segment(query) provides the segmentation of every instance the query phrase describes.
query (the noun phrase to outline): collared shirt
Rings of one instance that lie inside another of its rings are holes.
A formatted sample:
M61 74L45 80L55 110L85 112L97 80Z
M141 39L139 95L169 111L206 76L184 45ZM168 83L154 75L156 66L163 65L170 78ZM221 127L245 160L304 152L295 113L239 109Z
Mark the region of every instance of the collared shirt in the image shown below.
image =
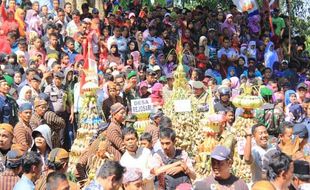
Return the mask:
M120 164L124 167L129 168L137 168L141 170L143 175L144 187L143 189L147 189L150 190L154 189L154 186L153 177L150 173L151 166L150 165L152 161L152 154L150 150L146 148L140 147L137 150L135 155L133 155L129 153L126 151L123 155L120 160Z
M3 190L12 190L14 186L20 179L21 178L17 175L11 170L5 170L4 172L0 174L0 189Z
M12 190L34 190L35 188L35 186L33 182L24 175L26 174L22 175L22 178L18 181L14 187L14 189Z
M53 110L58 114L66 111L66 104L68 99L67 97L67 93L62 88L62 87L59 88L54 85L54 84L50 84L52 85L49 85L45 88L44 93L48 94L50 97L51 103L52 101Z
M218 59L221 59L222 55L226 55L228 59L229 58L230 59L234 57L238 56L238 52L234 49L233 48L229 48L225 49L226 48L222 48L219 50L218 51L217 55Z

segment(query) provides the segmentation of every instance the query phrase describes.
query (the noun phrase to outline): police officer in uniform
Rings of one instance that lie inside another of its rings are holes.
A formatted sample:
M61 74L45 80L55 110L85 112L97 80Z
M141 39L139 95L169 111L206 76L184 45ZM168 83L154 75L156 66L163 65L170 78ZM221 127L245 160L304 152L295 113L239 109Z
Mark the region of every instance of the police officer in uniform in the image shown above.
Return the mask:
M69 118L69 113L67 110L67 108L71 109L71 105L67 97L67 92L64 90L62 82L64 78L64 74L60 71L54 74L53 83L47 86L45 89L44 93L48 95L49 95L50 99L53 109L56 114L64 119L66 123L66 126L68 126L69 122L72 118ZM65 138L66 135L68 135L68 130L67 132L68 127L60 130L60 139L62 147L69 149L69 142L65 142L65 139L69 140L69 138Z

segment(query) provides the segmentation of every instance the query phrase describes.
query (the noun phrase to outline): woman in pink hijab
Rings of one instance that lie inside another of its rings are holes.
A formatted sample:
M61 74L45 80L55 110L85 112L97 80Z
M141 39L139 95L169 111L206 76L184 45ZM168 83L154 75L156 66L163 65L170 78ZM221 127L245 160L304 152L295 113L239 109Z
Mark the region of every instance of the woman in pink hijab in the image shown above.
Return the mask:
M135 69L137 69L139 66L141 62L141 56L139 51L134 51L130 53L133 58L133 64Z
M239 95L239 92L240 82L238 77L234 76L235 77L232 77L229 79L231 83L230 87L231 87L232 92L232 96L231 99L232 99L238 95Z
M155 83L152 88L152 92L150 96L153 104L156 107L162 107L164 105L164 101L162 92L163 86L161 83Z

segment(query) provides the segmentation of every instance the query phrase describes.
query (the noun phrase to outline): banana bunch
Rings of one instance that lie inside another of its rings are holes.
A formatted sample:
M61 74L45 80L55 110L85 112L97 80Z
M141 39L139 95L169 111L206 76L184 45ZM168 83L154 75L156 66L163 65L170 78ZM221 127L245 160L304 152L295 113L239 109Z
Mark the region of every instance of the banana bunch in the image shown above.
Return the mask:
M233 174L244 180L246 183L250 183L251 181L251 176L252 178L251 172L250 165L246 164L242 156L239 156L239 154L235 152L234 161L233 160L232 170Z
M235 175L241 178L247 182L248 184L251 180L251 172L250 165L246 164L243 158L243 153L241 153L239 149L243 149L245 145L241 145L241 147L236 146L234 152L234 160L233 164L232 169ZM235 135L238 142L239 143L243 140L245 141L246 134L246 130L247 126L252 126L257 123L255 119L253 118L245 118L240 116L236 118L236 120L233 125L232 129L232 133Z

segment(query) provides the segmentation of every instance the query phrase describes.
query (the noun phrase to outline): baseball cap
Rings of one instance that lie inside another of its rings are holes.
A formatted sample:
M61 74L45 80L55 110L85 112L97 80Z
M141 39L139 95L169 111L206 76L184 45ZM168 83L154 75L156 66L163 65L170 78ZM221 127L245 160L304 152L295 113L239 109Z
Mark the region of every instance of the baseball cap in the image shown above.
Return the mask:
M153 69L147 69L146 72L148 75L156 75L156 74Z
M198 89L204 88L204 84L200 81L194 81L192 84L193 88Z
M53 148L48 157L48 160L51 162L57 163L62 162L62 159L67 159L69 158L69 154L65 149L61 148Z
M34 75L32 79L32 80L41 81L42 80L40 76L38 75Z
M153 71L157 72L155 71L160 71L162 69L157 65L156 64L153 68Z
M93 8L92 10L92 14L98 14L99 12L100 11L96 8Z
M303 83L300 83L298 84L296 89L299 90L297 89L303 88L307 90L308 88L307 84L306 84L302 82Z
M308 132L307 127L306 125L302 123L297 123L299 124L295 124L293 128L293 134L299 137L300 138L308 138Z
M22 164L23 156L23 152L19 150L10 150L6 155L6 161L5 163L6 167L11 168L16 168Z
M211 32L212 31L217 31L213 28L211 28L207 31Z
M209 69L205 71L204 75L205 77L209 77L214 78L214 74L213 74L211 69Z
M54 76L54 77L63 78L64 78L64 74L63 73L59 71L60 72L56 72Z
M221 161L226 160L230 158L230 150L227 148L223 146L219 146L221 145L217 146L216 146L211 153L211 158Z

